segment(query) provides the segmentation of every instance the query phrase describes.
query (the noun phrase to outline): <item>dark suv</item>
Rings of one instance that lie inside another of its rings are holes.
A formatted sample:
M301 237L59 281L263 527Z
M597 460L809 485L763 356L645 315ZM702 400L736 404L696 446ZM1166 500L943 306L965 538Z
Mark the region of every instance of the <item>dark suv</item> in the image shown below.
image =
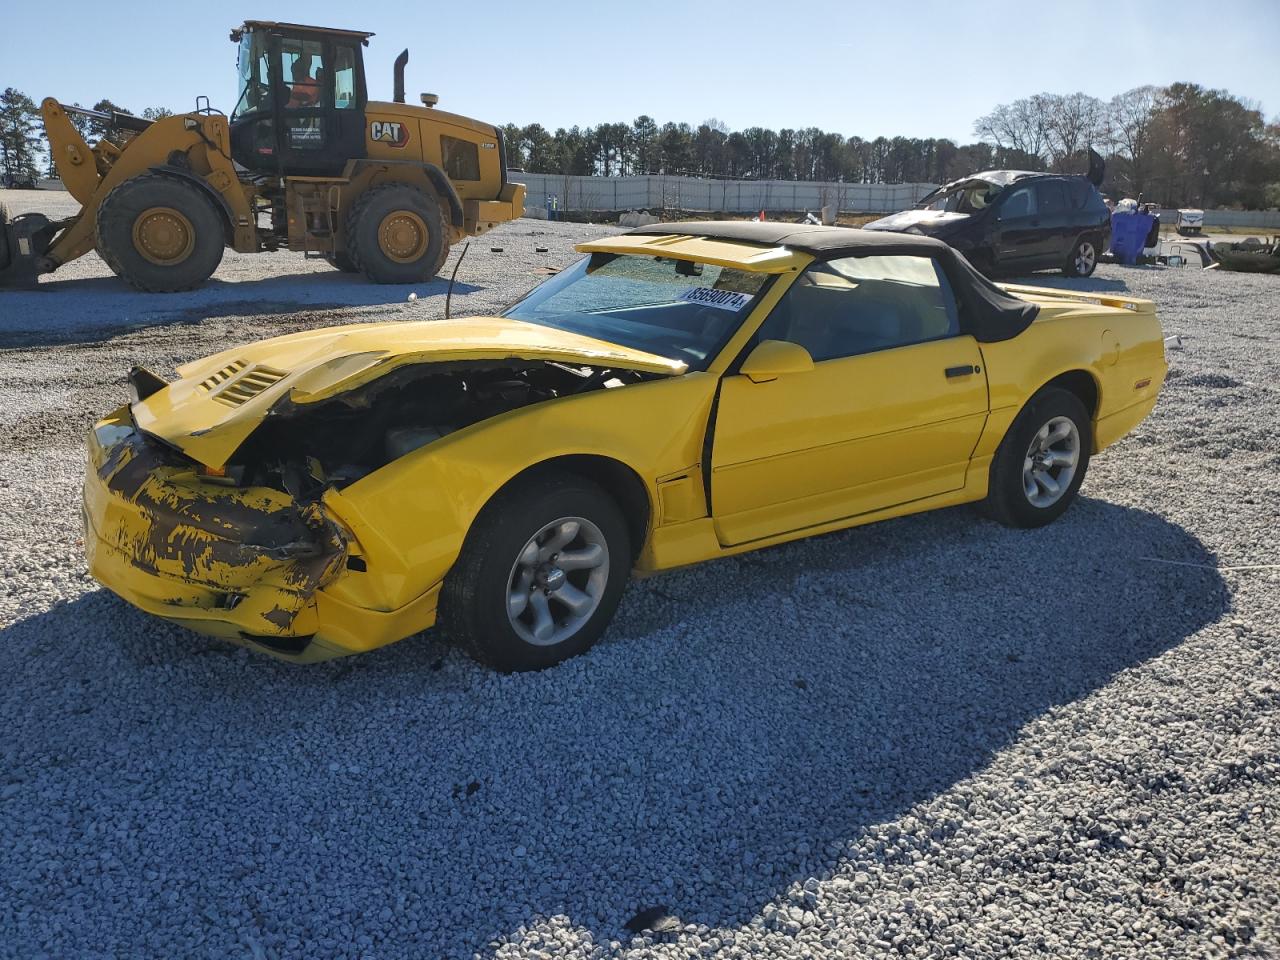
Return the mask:
M974 266L988 274L1011 273L1056 268L1068 276L1088 276L1094 271L1099 256L1110 243L1110 215L1094 183L1102 181L1100 169L1087 177L1015 171L987 171L947 184L925 197L916 207L866 224L866 229L919 233L940 239L964 253Z

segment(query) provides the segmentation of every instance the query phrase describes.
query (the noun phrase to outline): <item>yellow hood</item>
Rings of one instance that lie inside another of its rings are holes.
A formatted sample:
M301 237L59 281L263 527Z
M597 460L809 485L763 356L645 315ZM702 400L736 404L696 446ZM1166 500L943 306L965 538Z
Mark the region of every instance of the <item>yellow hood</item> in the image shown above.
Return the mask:
M577 365L603 366L676 376L688 369L684 363L611 343L547 327L494 316L445 321L391 322L346 325L288 335L233 349L178 367L179 379L131 407L136 425L210 467L222 467L277 403L286 398L297 405L316 402L350 391L408 364L460 361L545 360Z

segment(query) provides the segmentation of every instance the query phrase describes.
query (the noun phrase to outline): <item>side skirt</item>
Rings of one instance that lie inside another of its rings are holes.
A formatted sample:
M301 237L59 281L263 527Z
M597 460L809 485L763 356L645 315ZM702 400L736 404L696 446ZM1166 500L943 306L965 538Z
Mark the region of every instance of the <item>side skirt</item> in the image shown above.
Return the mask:
M650 548L635 573L641 576L815 536L895 518L980 501L987 495L991 456L983 456L971 461L964 486L960 489L882 509L731 546L723 546L717 539L712 518L706 518L659 528L653 531Z

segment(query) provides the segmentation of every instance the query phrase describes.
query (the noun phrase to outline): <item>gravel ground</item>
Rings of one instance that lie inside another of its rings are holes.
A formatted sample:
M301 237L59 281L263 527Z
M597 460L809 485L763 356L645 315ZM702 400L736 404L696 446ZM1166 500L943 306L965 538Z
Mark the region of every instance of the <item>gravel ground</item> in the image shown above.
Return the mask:
M442 315L444 285L384 289L287 255L226 258L215 285L190 295L129 294L90 256L26 293L0 293L0 573L0 824L0 957L937 957L1269 957L1280 951L1280 648L1280 571L1273 565L1280 500L1280 282L1269 276L1103 266L1091 281L1040 280L1077 289L1124 290L1156 300L1167 332L1184 337L1158 411L1132 436L1093 463L1079 503L1043 531L1010 532L959 508L818 538L633 584L605 640L587 655L541 674L498 677L426 634L360 658L295 668L164 625L96 588L82 570L78 508L83 429L124 397L123 372L135 361L162 370L230 343L340 320ZM520 221L472 243L453 305L459 314L493 309L572 257L571 243L607 229ZM668 931L632 936L624 923L653 906L669 910Z

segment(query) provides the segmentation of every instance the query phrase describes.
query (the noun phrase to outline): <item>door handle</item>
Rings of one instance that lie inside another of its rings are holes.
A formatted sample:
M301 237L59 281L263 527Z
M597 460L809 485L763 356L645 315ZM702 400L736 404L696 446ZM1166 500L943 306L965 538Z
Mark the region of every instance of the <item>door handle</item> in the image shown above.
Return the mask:
M980 368L974 365L970 364L950 367L945 369L945 374L947 378L953 378L971 375L980 372Z

